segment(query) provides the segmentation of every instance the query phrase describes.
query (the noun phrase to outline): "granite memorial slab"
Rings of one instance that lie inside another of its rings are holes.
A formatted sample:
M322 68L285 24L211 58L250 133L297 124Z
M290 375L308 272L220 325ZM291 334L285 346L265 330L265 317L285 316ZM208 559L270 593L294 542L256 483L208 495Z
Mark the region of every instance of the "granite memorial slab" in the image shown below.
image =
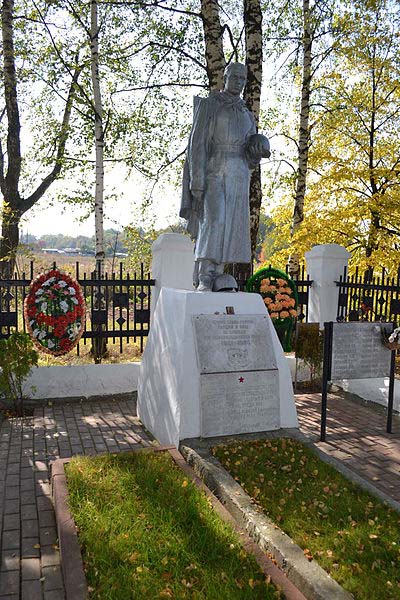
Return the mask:
M224 435L230 435L276 429L280 427L280 411L278 370L269 371L218 373L201 375L200 389L201 437L210 437Z
M193 315L194 335L197 352L198 365L201 374L210 373L223 373L239 371L255 371L276 369L277 365L266 315Z
M348 323L333 323L331 375L331 380L376 378L390 376L391 352L382 344L381 333L381 323L350 322Z

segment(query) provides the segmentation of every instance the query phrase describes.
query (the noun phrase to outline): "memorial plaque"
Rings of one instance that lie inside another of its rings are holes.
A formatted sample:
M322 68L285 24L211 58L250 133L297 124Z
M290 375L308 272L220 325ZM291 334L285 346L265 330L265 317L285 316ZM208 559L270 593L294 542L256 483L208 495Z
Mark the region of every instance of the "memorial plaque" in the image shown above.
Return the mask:
M196 315L193 319L199 369L201 374L208 373L221 373L240 371L252 371L277 369L276 361L274 356L271 335L267 322L268 316L264 315Z
M393 324L357 322L349 323L333 323L332 351L331 380L342 379L360 379L385 377L390 375L391 352L382 344L381 335L381 325L391 330Z
M277 369L270 371L219 373L201 375L200 384L201 436L208 437L246 433L277 429L280 425L279 384Z

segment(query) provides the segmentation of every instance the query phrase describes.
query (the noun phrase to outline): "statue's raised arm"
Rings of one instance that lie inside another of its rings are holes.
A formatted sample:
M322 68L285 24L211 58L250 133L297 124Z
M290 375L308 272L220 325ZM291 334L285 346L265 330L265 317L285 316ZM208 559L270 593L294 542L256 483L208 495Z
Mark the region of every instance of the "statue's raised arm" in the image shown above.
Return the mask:
M270 157L269 139L257 133L254 118L241 97L246 81L246 65L232 62L224 72L224 91L211 93L208 98L195 98L193 124L189 140L184 171L180 216L187 220L187 227L195 242L195 266L194 281L198 291L210 291L218 289L218 278L223 272L225 263L250 263L251 256L249 210L249 186L251 169L255 168L263 157Z

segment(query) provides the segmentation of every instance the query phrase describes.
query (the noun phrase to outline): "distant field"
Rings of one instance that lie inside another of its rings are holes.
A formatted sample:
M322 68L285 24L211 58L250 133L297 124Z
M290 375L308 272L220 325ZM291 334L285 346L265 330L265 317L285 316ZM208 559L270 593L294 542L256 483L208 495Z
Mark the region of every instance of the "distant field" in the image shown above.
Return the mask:
M35 253L32 252L28 255L18 255L16 265L16 269L19 276L25 273L26 277L29 278L31 266L30 266L32 259L34 264L34 276L50 269L55 262L58 267L75 277L76 271L76 264L79 263L79 272L80 276L91 273L95 268L95 260L94 256L87 256L63 254L46 254L41 252ZM114 261L111 257L105 259L105 271L111 274L112 270L119 273L120 263L125 264L125 259L116 257Z

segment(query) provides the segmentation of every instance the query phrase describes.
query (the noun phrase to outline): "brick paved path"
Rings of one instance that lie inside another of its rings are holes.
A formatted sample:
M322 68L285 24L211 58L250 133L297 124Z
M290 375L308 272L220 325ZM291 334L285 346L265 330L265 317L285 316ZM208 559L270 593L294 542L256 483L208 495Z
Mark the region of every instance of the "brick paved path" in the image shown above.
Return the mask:
M121 451L139 446L148 446L150 441L138 423L135 401L100 402L37 409L33 418L4 421L0 427L0 539L1 545L0 600L64 600L64 595L57 543L56 528L50 494L48 465L52 459L74 455ZM385 434L386 418L368 408L331 395L328 400L327 443L318 442L319 447L336 458L400 502L400 418L394 418L394 435ZM305 434L315 439L319 434L320 395L302 395L296 397L300 427Z
M36 409L34 417L3 422L0 428L0 516L2 527L0 532L1 552L0 585L0 600L64 600L63 582L60 567L54 511L51 503L48 466L50 461L58 457L68 457L74 454L86 454L122 451L136 447L140 444L148 446L151 442L137 422L135 401L89 403Z
M386 415L361 404L348 400L336 395L330 394L328 400L326 442L317 441L317 446L326 453L338 459L349 468L400 503L400 417L394 416L393 421L392 434L386 433ZM295 396L300 428L304 434L319 440L320 426L321 394Z

